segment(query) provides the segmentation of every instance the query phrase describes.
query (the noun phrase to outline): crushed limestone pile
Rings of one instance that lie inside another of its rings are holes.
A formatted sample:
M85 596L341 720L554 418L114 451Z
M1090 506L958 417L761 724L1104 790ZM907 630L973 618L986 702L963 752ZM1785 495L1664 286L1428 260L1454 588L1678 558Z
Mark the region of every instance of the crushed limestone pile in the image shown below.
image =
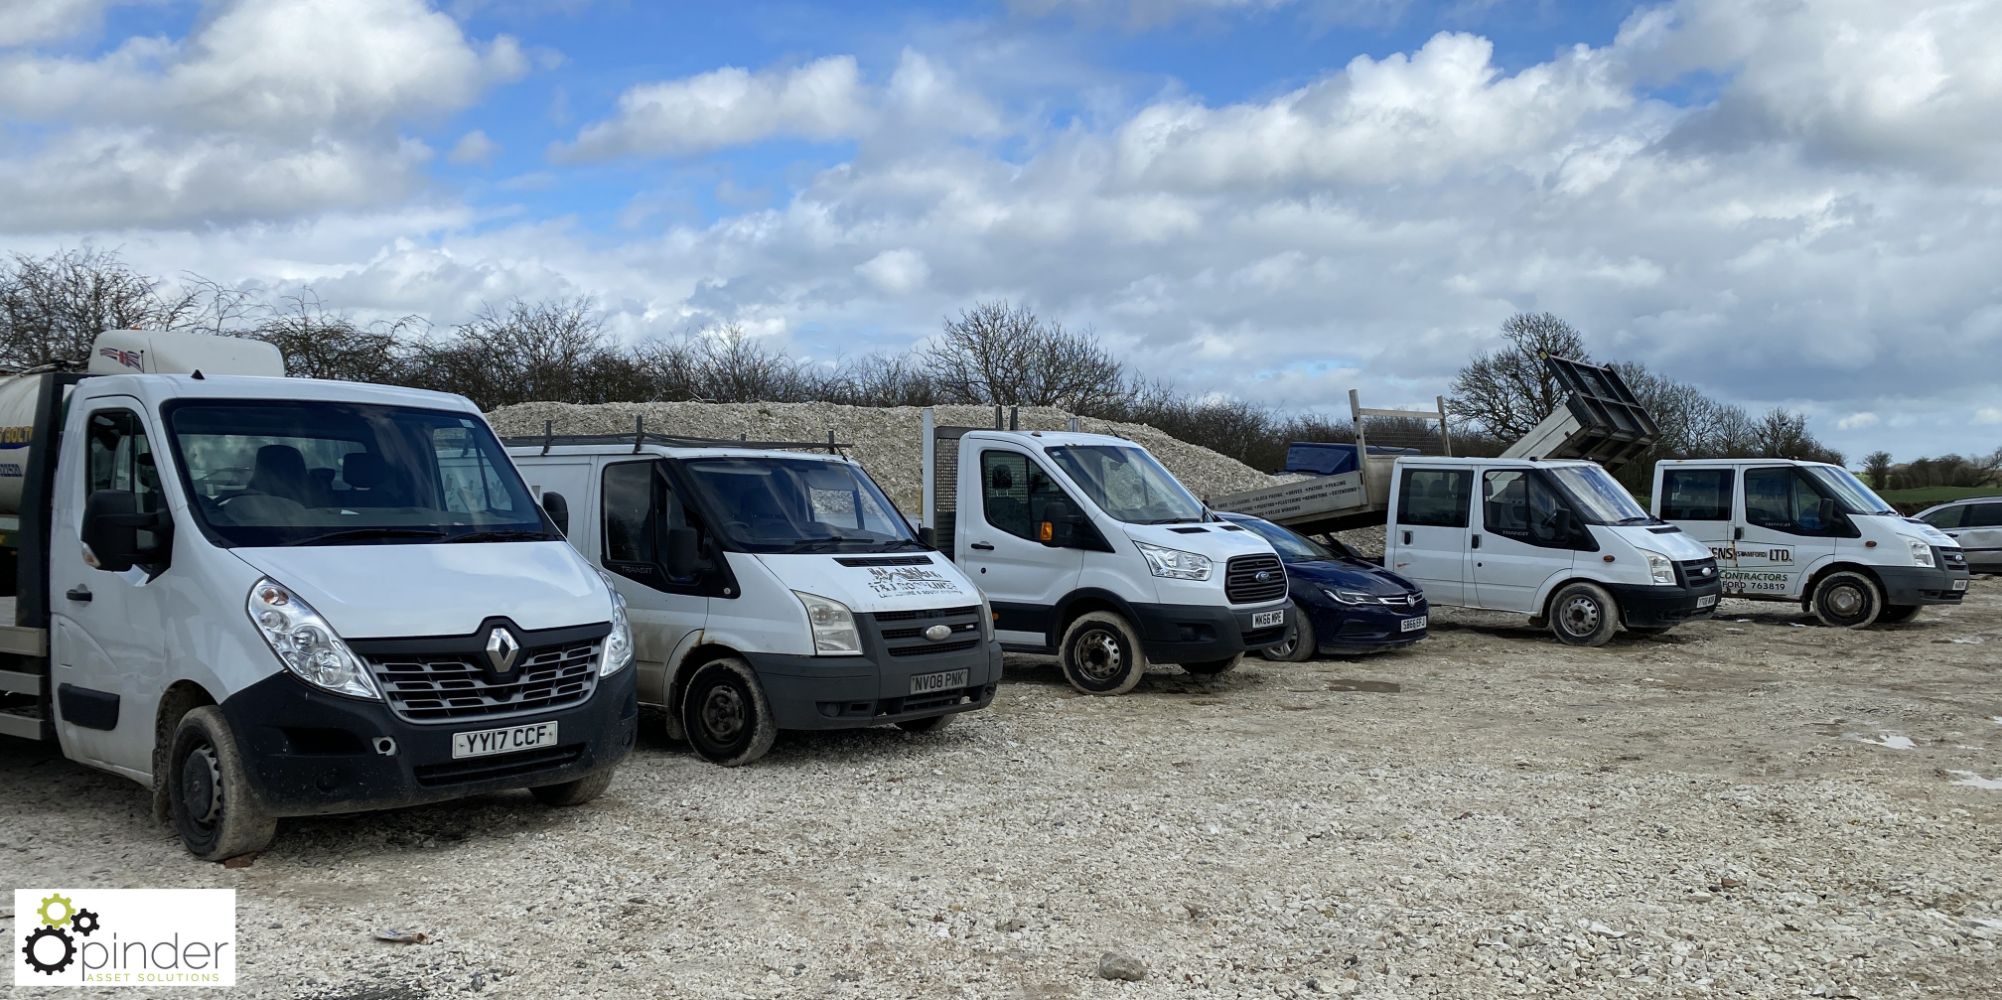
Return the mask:
M637 417L644 416L648 432L701 438L818 442L831 430L905 513L918 514L922 488L921 408L915 407L866 407L819 403L748 403L657 402L596 404L527 403L501 408L488 417L502 436L540 436L549 420L556 434L631 434ZM1150 426L1085 418L1081 428L1087 432L1117 434L1145 447L1198 496L1206 499L1269 485L1274 478L1226 456L1174 438ZM935 408L939 425L992 427L995 415L991 406L961 405ZM1053 408L1022 408L1018 426L1024 430L1064 430L1071 415Z

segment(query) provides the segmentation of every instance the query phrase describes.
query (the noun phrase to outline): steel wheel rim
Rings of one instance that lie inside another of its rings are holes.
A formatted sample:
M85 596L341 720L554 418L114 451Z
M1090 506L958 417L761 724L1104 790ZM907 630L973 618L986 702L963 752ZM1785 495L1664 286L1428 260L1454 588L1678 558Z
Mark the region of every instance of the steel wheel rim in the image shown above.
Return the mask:
M1861 613L1864 603L1864 599L1861 590L1853 585L1842 584L1831 588L1828 594L1828 602L1833 613L1841 617L1853 617Z
M222 785L219 761L213 747L205 742L191 749L184 760L180 792L183 809L192 822L205 830L213 826L222 811Z
M720 684L711 688L704 697L699 714L706 734L716 741L725 742L732 740L744 730L747 721L744 700L734 688L727 684Z
M1588 596L1580 595L1571 598L1566 602L1560 617L1567 632L1574 635L1589 635L1598 628L1602 614L1597 602Z
M1084 633L1075 642L1073 648L1074 656L1081 674L1092 681L1103 682L1116 678L1121 672L1123 665L1123 652L1117 639L1108 631L1095 629Z

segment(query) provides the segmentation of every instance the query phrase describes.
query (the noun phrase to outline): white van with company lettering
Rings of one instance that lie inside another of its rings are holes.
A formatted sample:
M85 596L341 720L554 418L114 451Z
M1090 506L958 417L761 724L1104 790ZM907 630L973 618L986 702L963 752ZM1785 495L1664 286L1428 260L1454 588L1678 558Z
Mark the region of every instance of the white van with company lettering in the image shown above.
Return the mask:
M779 730L832 730L892 724L909 732L935 732L957 714L991 705L1003 668L988 605L977 587L949 560L929 550L862 467L823 444L717 442L650 434L637 427L631 435L511 438L509 453L576 549L609 574L627 603L635 636L640 703L665 708L669 735L684 739L702 759L730 767L751 762L767 752Z
M1923 521L1902 516L1845 468L1832 464L1778 459L1662 460L1656 467L1652 504L1655 515L1691 534L1715 554L1726 596L1757 600L1797 602L1828 626L1857 628L1912 620L1923 606L1958 604L1964 597L1970 580L1966 559L1957 542Z

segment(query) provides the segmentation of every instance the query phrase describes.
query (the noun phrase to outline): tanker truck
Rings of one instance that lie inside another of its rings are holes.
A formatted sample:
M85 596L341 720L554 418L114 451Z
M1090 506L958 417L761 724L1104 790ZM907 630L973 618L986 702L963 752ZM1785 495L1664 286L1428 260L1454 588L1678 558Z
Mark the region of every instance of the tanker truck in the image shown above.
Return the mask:
M607 577L586 563L537 504L479 411L462 396L395 387L285 378L277 349L255 340L116 330L98 338L86 372L35 371L0 380L0 499L13 566L0 607L0 735L55 744L66 758L138 781L193 855L218 861L264 849L282 817L362 812L524 787L545 805L576 806L599 796L635 739L633 644L624 604Z

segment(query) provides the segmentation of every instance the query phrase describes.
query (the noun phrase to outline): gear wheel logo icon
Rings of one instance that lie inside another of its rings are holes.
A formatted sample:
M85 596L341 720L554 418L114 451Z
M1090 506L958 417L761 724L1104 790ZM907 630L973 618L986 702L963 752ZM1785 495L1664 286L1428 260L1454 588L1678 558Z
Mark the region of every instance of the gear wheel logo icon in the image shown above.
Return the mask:
M71 923L72 928L79 936L88 937L99 927L99 914L87 909L78 909Z
M43 926L53 928L60 928L72 922L76 911L71 899L57 893L43 898L38 909L38 915ZM52 914L51 909L56 909L57 914Z
M58 927L40 926L31 931L22 950L28 965L38 972L48 975L57 975L69 967L76 957L76 944L68 933ZM47 961L38 954L39 946L47 938L52 938L61 944L61 956L53 961Z

